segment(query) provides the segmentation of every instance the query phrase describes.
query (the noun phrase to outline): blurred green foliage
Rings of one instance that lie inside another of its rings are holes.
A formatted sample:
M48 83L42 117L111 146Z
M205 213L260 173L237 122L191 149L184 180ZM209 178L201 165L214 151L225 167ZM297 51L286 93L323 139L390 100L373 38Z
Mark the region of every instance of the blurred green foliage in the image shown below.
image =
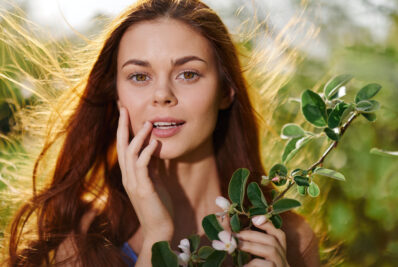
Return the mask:
M357 89L351 92L347 89L347 97L352 99L355 92L367 83L376 82L382 85L384 89L374 98L381 103L376 122L370 123L363 118L357 119L345 134L340 145L325 161L324 166L333 168L343 173L346 178L346 182L333 181L329 183L330 189L327 199L322 211L324 223L328 226L329 239L324 246L340 243L338 254L345 258L339 266L395 266L398 259L398 214L396 210L398 202L398 158L380 156L368 153L372 147L393 151L398 151L398 15L398 1L391 1L389 5L375 4L375 1L362 0L354 2L369 11L356 14L337 1L308 1L308 9L320 10L323 19L315 22L322 28L319 39L325 48L322 56L307 56L297 68L294 77L279 91L280 103L274 114L274 129L281 129L284 124L302 120L297 116L299 108L297 103L285 100L289 97L299 97L303 90L311 88L316 84L321 88L327 80L332 76L348 72L355 77L349 86ZM13 125L12 113L16 105L23 107L27 103L19 87L0 81L0 159L8 160L20 150L18 144L8 145L3 141ZM388 21L386 28L379 31L387 31L384 38L372 38L375 29L359 23L353 15L366 18L371 12ZM8 51L4 40L0 40L0 67L2 71L7 67L10 71L8 74L17 79L18 73L13 72L7 57ZM0 198L0 240L4 235L4 228L12 212L12 207L6 206ZM6 168L11 168L8 163L0 162L0 192L8 189L7 179L13 179L4 174ZM285 1L290 8L297 8L298 2L293 1ZM18 51L12 52L23 61L23 55L18 55ZM313 157L318 157L320 152L313 150ZM17 99L19 103L10 103L10 99ZM281 142L280 147L281 151L285 143ZM328 259L322 259L327 265Z

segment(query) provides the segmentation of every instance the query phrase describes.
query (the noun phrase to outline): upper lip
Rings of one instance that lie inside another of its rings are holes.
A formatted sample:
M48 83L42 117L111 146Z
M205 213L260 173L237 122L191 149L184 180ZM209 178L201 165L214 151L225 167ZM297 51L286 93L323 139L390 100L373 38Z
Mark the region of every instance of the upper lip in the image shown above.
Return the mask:
M151 119L150 121L153 125L156 122L171 122L169 123L173 122L178 124L181 123L185 123L185 121L183 120L178 119L170 117L156 117L158 118Z

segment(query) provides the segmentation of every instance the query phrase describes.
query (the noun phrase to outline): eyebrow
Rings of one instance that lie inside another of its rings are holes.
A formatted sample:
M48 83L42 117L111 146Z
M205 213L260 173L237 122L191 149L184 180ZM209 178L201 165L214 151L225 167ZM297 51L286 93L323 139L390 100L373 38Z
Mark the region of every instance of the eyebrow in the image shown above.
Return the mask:
M175 60L176 61L171 60L172 65L175 66L179 66L184 64L190 61L199 61L204 62L207 66L207 62L203 59L200 58L196 56L186 56ZM146 67L150 67L151 66L149 62L147 61L136 59L129 59L129 60L125 62L122 66L123 69L125 66L130 64L135 65Z

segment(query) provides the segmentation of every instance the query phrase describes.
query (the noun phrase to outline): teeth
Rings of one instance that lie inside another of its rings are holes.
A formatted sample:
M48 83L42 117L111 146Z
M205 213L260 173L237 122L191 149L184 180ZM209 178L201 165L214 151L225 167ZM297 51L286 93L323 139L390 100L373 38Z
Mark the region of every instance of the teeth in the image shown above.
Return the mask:
M154 125L155 127L164 126L175 126L178 124L174 122L155 122Z

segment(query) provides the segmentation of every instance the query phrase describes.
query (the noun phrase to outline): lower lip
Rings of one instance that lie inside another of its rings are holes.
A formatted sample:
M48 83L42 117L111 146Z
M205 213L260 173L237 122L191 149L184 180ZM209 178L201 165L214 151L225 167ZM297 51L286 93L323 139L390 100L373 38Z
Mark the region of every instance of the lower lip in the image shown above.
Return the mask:
M161 138L165 138L173 136L178 133L181 129L182 127L185 123L183 124L172 128L164 129L158 128L154 128L153 127L152 132L156 137Z

